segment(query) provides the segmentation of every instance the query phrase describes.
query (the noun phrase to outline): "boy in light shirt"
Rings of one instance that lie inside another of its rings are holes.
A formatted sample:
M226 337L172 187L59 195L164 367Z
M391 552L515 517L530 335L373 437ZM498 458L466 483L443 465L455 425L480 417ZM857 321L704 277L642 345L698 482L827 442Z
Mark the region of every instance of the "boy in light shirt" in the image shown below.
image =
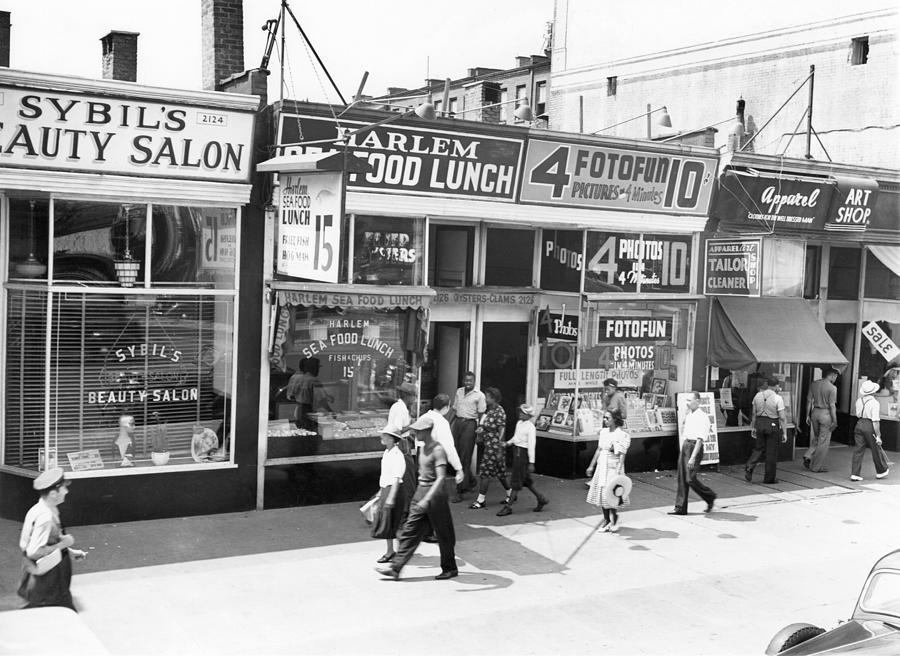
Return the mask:
M550 500L535 488L531 475L534 471L536 436L535 426L531 420L534 415L534 410L529 404L522 404L518 409L518 419L514 433L511 439L505 442L506 447L513 447L513 460L511 482L511 487L500 511L496 516L505 516L512 513L512 504L516 501L519 491L523 486L528 488L537 499L537 506L532 510L539 513Z

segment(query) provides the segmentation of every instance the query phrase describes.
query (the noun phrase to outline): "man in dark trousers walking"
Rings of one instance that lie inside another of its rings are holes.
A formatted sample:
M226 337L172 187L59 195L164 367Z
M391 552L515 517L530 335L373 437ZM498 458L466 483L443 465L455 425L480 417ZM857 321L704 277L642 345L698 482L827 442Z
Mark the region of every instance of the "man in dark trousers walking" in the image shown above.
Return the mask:
M432 436L431 431L435 421L426 414L411 425L410 429L418 431L418 437L424 444L418 454L418 485L413 496L407 519L398 536L398 549L389 565L375 568L380 574L397 580L400 573L428 532L433 529L440 549L441 572L434 579L445 580L458 576L455 555L455 532L444 482L447 470L447 460L445 450Z
M765 472L763 484L776 484L776 475L779 435L782 443L787 442L787 425L784 402L779 393L779 382L773 378L768 378L754 397L752 402L751 435L755 440L755 446L745 467L745 479L751 483L754 468L765 453Z
M834 384L838 376L838 371L832 368L828 368L823 373L822 378L811 383L807 399L807 422L810 428L810 444L803 456L803 463L804 467L814 472L825 472L826 459L829 451L832 432L837 426L836 405L837 388Z
M713 509L716 496L712 489L707 486L697 478L703 456L703 442L709 435L711 423L709 417L700 407L700 397L699 392L691 392L692 396L688 402L688 411L682 421L682 429L681 433L684 438L677 466L677 491L674 511L669 511L669 515L687 515L689 489L693 489L708 505L704 512L709 512Z

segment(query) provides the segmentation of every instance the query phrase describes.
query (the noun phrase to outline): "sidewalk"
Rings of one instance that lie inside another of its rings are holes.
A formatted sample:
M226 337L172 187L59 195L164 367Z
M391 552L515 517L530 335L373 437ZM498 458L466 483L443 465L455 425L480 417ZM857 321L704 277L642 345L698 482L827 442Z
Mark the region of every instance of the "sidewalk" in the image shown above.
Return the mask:
M859 513L858 507L878 507L856 499L871 491L873 499L900 507L900 480L894 475L875 481L870 458L863 468L864 483L849 482L850 448L835 444L830 455L831 473L812 474L799 463L779 463L779 484L747 484L740 466L702 474L719 496L716 513L702 515L703 503L693 496L689 517L675 519L664 514L673 507L675 484L673 472L635 474L631 507L615 540L594 532L600 514L585 502L584 482L537 477L538 488L552 500L543 513L531 513L532 500L525 490L511 517L496 517L501 491L493 488L485 510L469 510L466 504L453 505L462 575L440 591L496 591L489 613L547 601L554 616L577 598L607 589L618 589L658 613L662 603L680 618L678 591L699 585L698 594L708 595L718 577L741 577L741 591L764 598L787 583L774 578L783 566L785 581L798 574L794 564L849 524L862 524L845 547L858 552L857 538L866 538L864 559L850 566L839 548L822 549L825 579L853 588L872 554L896 544L900 535L884 535L883 522ZM365 628L377 626L383 591L395 595L371 570L373 557L381 553L383 541L370 540L356 503L71 528L80 546L91 552L86 562L77 565L72 588L87 623L115 653L235 653L280 651L279 645L288 645L301 608L313 625L304 627L306 651L348 653L334 644L335 635L357 631L348 610L355 605L361 613L374 602L372 618L359 621L357 651L367 650ZM2 577L0 609L20 607L14 592L19 560L16 550L19 523L0 520ZM253 649L250 636L197 640L189 625L171 615L184 611L226 627L235 613L244 631L253 633L252 617L266 627ZM423 545L400 582L430 581L435 572L437 550L434 545ZM490 633L498 632L497 615L483 616L477 608L448 596L445 608ZM589 648L576 635L549 643L535 635L536 653ZM401 585L408 597L395 600L410 609L427 602L435 587ZM135 619L145 626L154 617L170 628L165 635L135 641ZM775 549L779 562L761 563L755 549ZM598 564L615 556L617 566L597 580ZM569 625L589 609L579 608L557 621ZM779 603L797 604L796 591L783 590ZM653 598L643 600L641 589L652 586ZM701 543L707 556L693 567ZM819 601L817 611L834 609ZM387 642L387 652L400 646ZM220 612L202 606L211 602ZM222 613L231 603L235 612Z

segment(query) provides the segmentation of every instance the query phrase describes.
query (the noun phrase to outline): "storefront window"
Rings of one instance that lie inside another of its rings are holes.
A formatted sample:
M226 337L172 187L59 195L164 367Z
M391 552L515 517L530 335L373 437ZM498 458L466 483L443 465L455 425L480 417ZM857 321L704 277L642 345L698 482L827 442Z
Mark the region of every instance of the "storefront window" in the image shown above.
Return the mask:
M583 246L584 232L572 230L548 230L544 229L542 238L540 258L541 267L540 284L542 290L581 292L581 272L584 265Z
M153 205L153 225L151 286L201 287L219 289L229 289L234 287L235 269L238 256L237 241L236 211L232 208L196 207Z
M873 250L866 254L865 298L889 300L900 300L900 277L880 260L879 251ZM900 251L900 248L880 247L892 255L892 251Z
M831 247L829 259L828 292L828 298L834 300L857 300L859 296L859 284L861 251L857 248L845 248Z
M366 216L356 216L354 227L354 243L353 274L355 283L387 285L421 285L423 272L424 236L424 219Z
M53 235L54 279L62 281L77 281L85 283L106 284L115 281L127 286L143 286L146 233L146 204L127 204L56 200L53 209Z
M879 383L879 390L875 396L881 406L880 410L883 417L894 419L900 418L900 366L896 366L896 358L888 361L884 352L884 336L896 344L900 339L900 308L894 308L891 318L865 323L862 330L863 335L859 348L859 376L861 380L867 379Z
M533 283L534 240L534 230L487 228L487 237L484 280L485 285L530 287Z
M587 260L585 271L584 291L588 293L609 292L643 292L686 293L690 291L690 270L691 238L666 235L605 233L589 231L587 235Z
M309 439L303 443L303 454L344 452L377 447L376 443L330 441L342 439L377 437L386 423L389 409L398 397L398 387L405 382L415 382L415 374L424 344L420 318L416 310L339 308L285 306L280 309L282 329L277 339L272 361L273 369L291 375L276 398L275 421L292 422Z
M600 431L602 412L608 401L602 382L609 378L616 380L627 411L626 426L633 435L647 432L676 430L674 401L676 393L691 390L687 370L690 362L689 349L680 346L676 336L686 334L692 309L690 304L677 302L662 304L633 302L629 303L590 303L587 307L581 341L586 350L581 350L576 370L574 344L550 343L542 347L539 393L543 408L537 422L538 428L578 435L592 435Z
M820 277L822 246L818 245L807 245L806 249L805 268L803 292L803 298L810 300L814 300L819 298Z
M56 462L67 469L112 469L228 460L230 453L228 418L232 385L231 355L233 351L233 299L219 297L81 293L70 292L49 294L47 290L12 288L7 290L7 312L4 464L35 470ZM169 454L162 463L163 456L150 456L155 452Z
M763 258L762 295L767 296L801 296L803 288L806 249L803 242L775 239L766 239L763 248Z
M794 413L797 407L796 391L800 365L783 363L762 363L750 369L732 370L716 367L707 367L707 391L715 392L716 400L717 426L724 427L749 427L752 410L752 400L759 389L760 382L769 378L778 379L781 390L780 394L784 400L788 424L794 422Z
M45 280L47 273L47 246L49 218L49 204L48 200L10 198L9 203L9 230L8 234L9 250L9 278L20 280Z
M472 285L473 259L475 230L474 226L456 226L432 224L429 229L428 277L429 285L436 287L467 287Z

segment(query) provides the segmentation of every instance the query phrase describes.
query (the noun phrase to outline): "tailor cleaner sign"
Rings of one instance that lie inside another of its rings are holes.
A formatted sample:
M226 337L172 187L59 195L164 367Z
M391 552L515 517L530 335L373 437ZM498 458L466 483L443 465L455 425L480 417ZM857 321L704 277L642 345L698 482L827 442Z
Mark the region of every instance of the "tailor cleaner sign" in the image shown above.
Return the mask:
M36 168L239 182L248 182L254 114L250 113L130 99L71 94L45 90L30 90L0 86L0 166Z
M348 188L397 193L434 194L449 196L513 201L516 195L523 145L523 140L405 126L392 123L350 137L348 152L366 159L371 168L370 172L348 175ZM289 143L342 137L346 129L351 131L367 126L370 122L341 120L339 125L331 118L297 115L282 115L279 143ZM306 147L307 153L333 149L327 144L323 147ZM285 155L300 152L288 146L283 149Z
M762 239L736 239L706 240L704 294L709 295L726 295L759 297L761 293L760 283Z
M313 172L309 173L281 173L280 178L280 191L276 249L276 269L278 273L294 277L324 282L336 283L338 279L340 248L342 207L342 172Z
M610 148L529 138L520 197L521 202L587 208L619 210L650 213L673 213L701 216L707 215L718 159L693 155L672 155L646 152L634 149Z

